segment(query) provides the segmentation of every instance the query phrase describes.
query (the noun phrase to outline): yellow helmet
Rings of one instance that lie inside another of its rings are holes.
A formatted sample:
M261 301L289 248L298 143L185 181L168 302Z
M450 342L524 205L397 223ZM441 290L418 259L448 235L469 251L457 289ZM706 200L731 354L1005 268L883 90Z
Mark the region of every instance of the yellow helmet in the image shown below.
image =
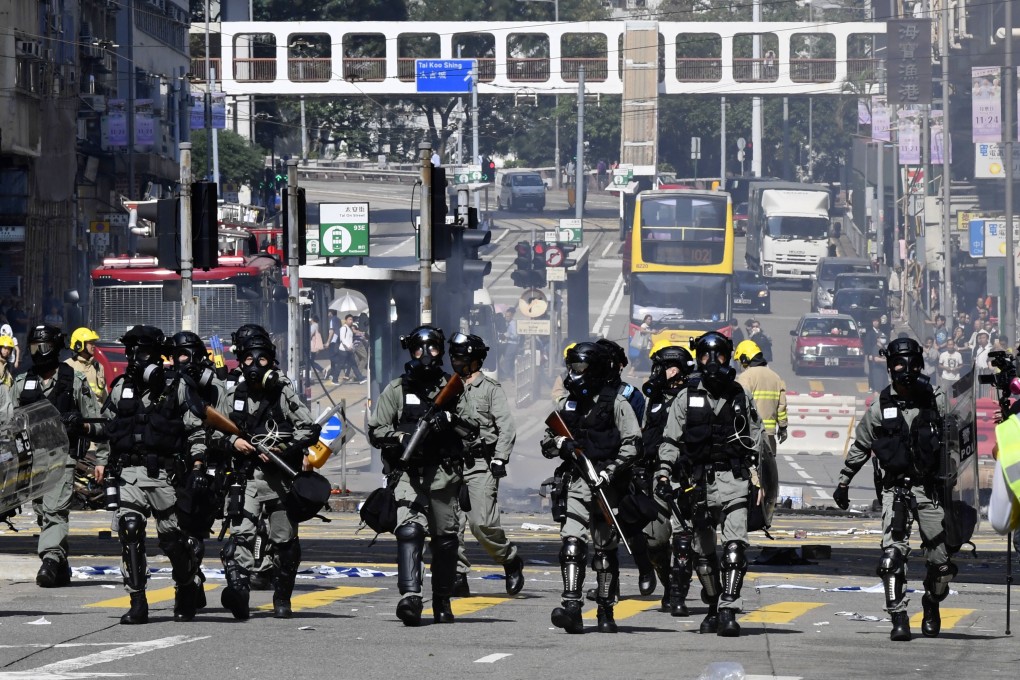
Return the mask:
M672 346L675 344L673 342L663 337L655 341L649 351L649 359L652 359L657 352L662 349L666 347Z
M753 340L743 340L738 344L733 357L744 366L748 365L755 356L763 352L760 348Z
M7 347L12 349L16 347L15 342L13 337L4 335L0 337L0 347Z
M563 356L564 360L566 359L567 355L567 353L578 343L576 342L571 342L565 346L563 352Z
M83 351L86 342L92 342L97 341L101 338L94 331L86 327L78 327L72 334L70 340L70 346L71 350L77 353Z

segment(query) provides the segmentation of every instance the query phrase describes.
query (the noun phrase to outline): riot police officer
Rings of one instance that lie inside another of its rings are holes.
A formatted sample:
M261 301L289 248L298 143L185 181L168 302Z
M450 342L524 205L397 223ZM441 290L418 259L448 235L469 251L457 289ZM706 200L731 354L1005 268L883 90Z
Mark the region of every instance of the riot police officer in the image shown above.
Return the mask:
M420 626L422 607L422 584L421 561L427 529L430 535L432 557L433 613L436 624L454 622L450 601L455 583L458 545L458 499L462 481L464 442L471 429L479 426L478 418L462 397L445 409L429 409L451 377L443 371L444 335L441 329L423 324L401 338L401 346L411 354L403 375L393 380L385 387L369 420L368 433L371 444L380 449L387 471L399 476L394 490L397 504L397 526L394 532L397 541L398 585L401 596L395 615L407 626ZM405 461L401 459L411 434L428 415L429 431L424 443Z
M507 594L518 594L524 586L523 563L517 546L509 540L501 526L498 499L499 480L507 475L507 466L516 438L516 430L507 399L499 383L484 375L481 370L489 350L480 336L457 333L449 341L449 352L452 369L464 380L465 390L462 398L481 418L478 438L468 444L464 462L464 482L470 501L470 509L459 512L459 525L458 581L463 577L465 588L467 570L471 567L465 554L463 536L466 523L477 540L494 561L504 566Z
M891 382L872 403L855 430L855 440L846 458L833 498L836 504L845 511L849 506L848 485L873 453L882 471L881 489L883 526L882 553L877 572L884 584L886 607L892 618L891 640L908 641L911 637L905 592L910 530L913 519L918 522L927 568L924 582L922 633L925 637L937 637L941 626L939 603L948 596L950 583L957 572L957 566L950 561L943 528L944 508L935 496L935 480L942 454L941 436L946 408L943 393L934 391L923 372L924 364L922 347L912 338L896 338L884 351Z
M250 574L254 565L253 549L257 532L256 521L263 509L267 516L267 530L276 572L273 605L275 618L292 617L291 598L301 557L297 523L291 519L282 501L289 491L287 474L263 455L259 454L249 439L274 450L292 470L304 467L308 447L317 441L320 429L288 380L275 369L276 347L265 335L255 334L243 340L236 350L244 379L226 396L230 407L229 416L244 436L227 435L224 440L235 451L235 473L243 487L241 517L230 526L230 536L220 553L227 583L221 594L221 602L237 620L249 619Z
M583 633L582 610L582 590L589 542L594 544L592 567L596 573L596 592L598 631L609 633L618 632L613 609L619 594L618 535L595 506L592 485L605 491L610 504L619 495L613 484L615 474L636 459L640 428L632 408L611 382L612 360L605 349L593 342L580 342L566 350L566 371L563 382L568 394L560 399L557 409L573 438L547 430L542 442L542 454L549 459L560 457L565 461L556 472L566 486L566 508L561 520L561 547L559 558L563 583L562 604L551 612L552 624L573 634ZM574 449L581 449L592 463L597 473L596 480L587 480L575 464Z
M176 585L174 615L175 621L189 621L195 616L201 587L200 564L186 534L178 523L173 480L202 467L206 452L206 438L202 423L205 405L200 396L175 376L164 371L163 356L167 349L164 333L154 326L136 325L119 340L124 346L128 364L124 374L115 380L102 413L110 419L106 426L111 446L110 467L117 474L120 500L116 516L122 551L122 571L125 587L130 596L130 610L121 617L121 623L127 625L148 623L148 605L145 592L148 575L145 545L146 522L148 516L154 517L160 547L170 560L173 579ZM96 476L99 481L105 472L96 467Z
M686 489L674 489L672 499L655 496L657 508L656 518L645 527L644 534L649 557L663 584L664 591L660 608L678 618L690 615L685 603L693 571L693 535L688 514L677 518L674 513L687 509L687 504L682 502ZM642 387L647 403L642 430L642 462L635 468L646 470L649 488L652 476L658 471L658 454L672 403L686 382L693 369L694 361L687 349L664 340L653 346L649 355L652 367L649 378Z
M46 398L56 407L67 430L70 445L61 483L33 502L33 509L41 530L38 542L38 553L42 562L36 577L36 584L43 588L64 586L69 583L71 574L68 559L68 525L76 460L86 454L88 439L102 437L102 427L98 424L99 406L83 376L59 361L59 353L65 347L64 334L54 326L43 324L32 329L27 339L33 364L29 371L16 377L6 404L5 419L11 417L10 409L16 406L26 406ZM107 461L109 450L107 444L99 442L96 453L96 480L102 482L102 470Z
M747 507L751 475L764 446L763 428L749 393L735 381L735 370L731 364L733 349L730 339L717 332L709 332L691 342L701 376L699 384L686 386L673 401L659 452L660 466L656 493L665 496L672 494L671 476L687 488L693 483L705 501L696 505L693 515L694 549L697 554L696 572L703 588L702 598L710 608L700 627L700 633L715 633L724 637L737 637L741 631L735 617L741 608L740 592L747 567ZM717 522L724 545L721 565L715 551Z
M73 332L70 339L70 348L75 355L64 362L85 377L100 407L104 402L107 396L107 387L105 373L102 365L95 358L95 344L100 338L96 332L86 327L80 327Z

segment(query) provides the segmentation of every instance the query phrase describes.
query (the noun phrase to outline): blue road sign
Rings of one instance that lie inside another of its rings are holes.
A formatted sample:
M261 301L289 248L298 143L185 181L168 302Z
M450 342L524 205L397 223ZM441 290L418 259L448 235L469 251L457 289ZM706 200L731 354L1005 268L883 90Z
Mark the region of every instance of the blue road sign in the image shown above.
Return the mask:
M343 430L343 421L339 415L334 415L322 426L320 440L326 443L330 443L341 435Z
M469 59L417 59L415 63L416 89L417 93L470 93L472 89L472 78L470 74L475 67L475 60Z

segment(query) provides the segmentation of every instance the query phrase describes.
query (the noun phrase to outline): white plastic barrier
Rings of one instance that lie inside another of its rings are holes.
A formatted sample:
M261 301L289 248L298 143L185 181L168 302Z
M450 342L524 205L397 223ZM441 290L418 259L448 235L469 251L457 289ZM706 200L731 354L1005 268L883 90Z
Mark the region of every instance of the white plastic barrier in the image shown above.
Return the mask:
M785 443L779 445L779 453L786 454L806 453L811 454L833 454L843 456L852 434L852 430L859 417L859 406L857 398L853 396L818 394L797 394L788 396L788 431L789 437Z

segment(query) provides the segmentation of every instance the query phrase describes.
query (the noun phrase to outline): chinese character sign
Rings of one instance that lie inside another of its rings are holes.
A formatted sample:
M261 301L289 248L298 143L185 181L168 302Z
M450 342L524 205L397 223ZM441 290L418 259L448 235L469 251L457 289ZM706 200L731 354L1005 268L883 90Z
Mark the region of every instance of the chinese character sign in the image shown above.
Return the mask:
M887 22L888 60L888 84L887 93L888 103L894 105L909 105L930 104L932 96L932 64L931 19L894 19Z
M881 141L891 141L890 122L890 112L885 97L876 97L872 97L872 138Z
M972 119L973 143L1000 142L1002 138L1001 99L1001 87L998 67L974 67L972 71Z
M919 165L921 161L921 131L917 120L912 113L901 112L898 121L898 135L899 165Z

